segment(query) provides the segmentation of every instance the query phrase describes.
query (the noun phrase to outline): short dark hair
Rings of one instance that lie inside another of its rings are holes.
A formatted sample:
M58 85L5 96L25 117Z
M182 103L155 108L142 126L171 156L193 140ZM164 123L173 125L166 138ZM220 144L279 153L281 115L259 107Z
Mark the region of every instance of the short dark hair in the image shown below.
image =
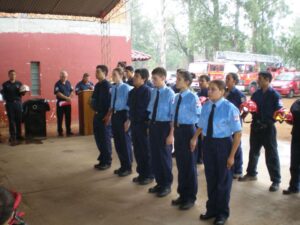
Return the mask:
M210 81L210 77L208 75L204 74L200 76L199 79L199 80L203 79L207 81L205 82L209 82Z
M167 76L167 72L166 71L163 67L158 67L156 68L152 71L152 75L156 75L160 77L166 77Z
M100 69L105 75L106 77L108 74L108 67L105 65L99 65L95 68L98 69Z
M188 82L189 87L190 86L193 80L193 78L190 72L189 72L185 70L180 70L176 73L184 79L184 81Z
M119 61L117 65L119 67L125 68L127 63L125 62L127 61Z
M15 200L13 194L6 189L7 188L1 187L0 188L0 225L4 224L12 215L13 211L14 202Z
M235 82L235 84L238 84L239 82L239 78L237 74L238 73L231 72L227 74L227 76L231 76Z
M123 79L124 73L124 72L121 68L117 67L118 68L114 68L113 71L114 72L115 71L120 74L120 75Z
M8 71L8 75L14 72L16 72L16 71L12 69Z
M271 82L273 78L271 73L267 71L262 71L260 72L259 72L258 76L261 76L265 79L269 80L269 82Z
M222 80L212 80L210 83L210 85L213 84L217 86L219 90L220 90L223 91L221 90L225 91L226 87L226 85L224 81Z
M145 83L149 78L149 71L148 70L144 68L139 68L141 69L137 69L136 68L135 73L140 75L143 80L145 80Z
M126 65L125 70L132 72L134 72L134 68L131 66L127 66Z
M84 73L83 76L84 77L89 77L89 74L88 73Z

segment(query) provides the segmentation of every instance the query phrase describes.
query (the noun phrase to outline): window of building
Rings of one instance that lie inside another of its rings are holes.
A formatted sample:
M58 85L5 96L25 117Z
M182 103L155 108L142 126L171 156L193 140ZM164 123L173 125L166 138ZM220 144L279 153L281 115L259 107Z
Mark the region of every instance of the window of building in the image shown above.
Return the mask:
M40 95L41 92L40 87L40 62L31 62L31 94L32 96L36 96Z

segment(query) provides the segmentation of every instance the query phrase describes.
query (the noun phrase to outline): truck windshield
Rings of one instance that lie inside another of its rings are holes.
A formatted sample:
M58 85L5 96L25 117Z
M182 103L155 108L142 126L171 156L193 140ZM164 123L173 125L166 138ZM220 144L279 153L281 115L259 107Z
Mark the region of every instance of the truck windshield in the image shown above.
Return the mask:
M289 81L293 80L294 76L294 74L286 73L285 73L278 75L275 79L275 80L284 81Z

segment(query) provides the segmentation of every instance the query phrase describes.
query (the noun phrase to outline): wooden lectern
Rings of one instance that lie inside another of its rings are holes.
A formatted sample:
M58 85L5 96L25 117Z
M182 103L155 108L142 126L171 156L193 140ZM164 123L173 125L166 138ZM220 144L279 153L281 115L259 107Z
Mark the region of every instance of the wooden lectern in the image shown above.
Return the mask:
M86 91L81 91L78 95L78 101L79 121L79 131L81 135L89 135L93 134L93 124L94 112L90 105L91 101L91 97L93 93L93 91L91 90L84 90Z

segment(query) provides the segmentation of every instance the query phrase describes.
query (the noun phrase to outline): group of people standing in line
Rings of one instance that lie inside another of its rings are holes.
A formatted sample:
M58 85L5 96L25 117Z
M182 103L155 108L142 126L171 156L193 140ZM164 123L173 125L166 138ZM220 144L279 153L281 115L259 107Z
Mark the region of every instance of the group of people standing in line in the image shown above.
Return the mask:
M265 149L266 162L272 183L268 191L274 192L278 190L281 180L274 114L283 107L278 93L270 85L273 76L268 72L260 72L258 78L260 88L250 97L257 105L258 110L252 116L250 139L250 151L247 172L243 177L243 158L241 146L242 126L242 120L239 109L242 103L246 101L246 96L235 87L238 82L238 75L234 73L227 74L225 82L221 80L210 80L208 75L199 76L200 91L196 93L190 88L193 78L187 70L177 69L176 87L170 87L166 85L166 70L161 67L155 68L151 74L152 82L149 81L150 74L148 70L143 68L134 70L131 66L112 69L112 85L107 79L109 71L107 65L97 65L96 70L96 77L98 81L95 86L88 80L88 74L83 75L83 80L76 85L75 92L89 89L94 90L91 100L91 106L95 112L93 124L95 142L100 152L95 169L106 170L111 167L112 155L111 130L113 136L114 144L121 166L113 172L118 176L125 177L132 173L133 151L137 165L137 176L133 178L133 182L140 185L146 185L152 183L155 179L155 185L147 191L161 198L170 194L173 180L172 167L172 150L174 145L174 152L178 174L178 197L170 203L182 210L190 209L195 203L198 189L197 168L197 163L204 163L208 200L206 204L206 213L200 215L201 220L215 219L213 224L220 225L225 223L230 214L229 205L231 188L233 179L237 179L242 182L257 180L257 165L262 145ZM66 131L68 136L73 134L70 127L71 101L73 89L67 78L67 72L62 70L60 80L55 85L54 92L57 97L58 136L63 136L62 118L65 113ZM300 184L299 141L300 127L299 112L300 104L297 100L293 105L294 109L294 120L292 138L291 182L289 188L283 191L283 194L299 193ZM9 89L4 85L2 92L6 101L10 104Z

